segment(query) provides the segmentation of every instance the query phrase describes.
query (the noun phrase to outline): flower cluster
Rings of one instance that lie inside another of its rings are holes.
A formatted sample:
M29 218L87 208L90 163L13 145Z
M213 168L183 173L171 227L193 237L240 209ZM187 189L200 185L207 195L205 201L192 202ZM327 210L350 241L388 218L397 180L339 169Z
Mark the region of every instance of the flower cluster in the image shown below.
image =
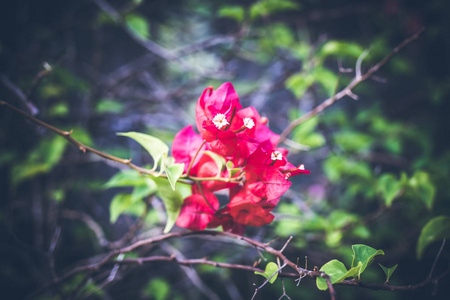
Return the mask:
M177 133L173 142L172 153L176 162L185 164L184 173L197 182L192 187L192 195L184 199L180 214L176 222L178 226L196 230L221 226L226 231L242 234L246 226L261 226L272 222L274 216L270 213L279 201L281 195L287 191L291 184L288 178L295 175L311 173L302 166L296 167L286 160L287 149L277 148L279 137L266 126L267 118L261 117L254 107L242 108L238 96L231 83L224 83L216 91L211 87L205 88L196 105L196 124L199 134L190 125ZM214 192L225 189L229 191L229 202L222 208ZM227 164L221 164L217 162L222 160Z

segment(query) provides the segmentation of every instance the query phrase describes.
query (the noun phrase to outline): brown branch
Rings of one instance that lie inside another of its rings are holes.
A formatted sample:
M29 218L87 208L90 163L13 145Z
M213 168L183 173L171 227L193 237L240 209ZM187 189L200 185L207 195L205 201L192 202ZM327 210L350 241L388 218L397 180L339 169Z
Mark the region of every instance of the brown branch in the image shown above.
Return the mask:
M91 152L103 158L117 162L126 165L142 174L157 175L153 171L143 168L131 163L131 159L124 159L116 157L98 150L85 145L80 142L72 137L71 134L74 132L70 131L65 131L61 130L38 119L8 103L4 101L0 100L0 105L3 105L16 112L22 115L33 122L50 130L61 136L71 143L75 145L83 152Z
M361 75L359 72L357 74L349 84L342 90L331 97L325 100L311 111L299 118L291 122L286 129L282 132L280 136L279 143L285 141L288 136L297 126L316 115L320 113L325 109L333 104L345 96L355 97L352 90L361 83L369 78L391 59L395 55L401 50L409 44L419 38L419 37L425 30L425 28L421 28L418 32L406 39L396 47L386 56L383 59L373 66L365 73Z
M238 269L253 272L264 272L264 270L251 266L211 261L205 258L197 259L177 259L174 255L170 256L156 256L137 258L129 258L121 260L112 260L118 255L123 254L134 250L140 247L175 238L203 236L219 236L230 238L239 241L243 241L251 246L261 249L280 258L283 262L283 266L287 265L293 268L296 272L279 272L279 277L288 277L297 279L307 277L311 279L321 277L327 280L331 299L335 300L335 292L333 286L329 284L329 277L325 272L304 269L299 267L280 252L264 243L232 233L216 231L187 231L170 233L139 241L131 245L105 254L102 259L95 263L87 265L75 267L59 277L54 279L42 287L37 291L27 297L27 299L32 299L47 289L53 286L58 285L77 274L85 272L91 274L99 269L108 263L121 264L141 264L159 261L170 261L184 265L204 264L222 268ZM402 286L393 286L385 284L368 284L351 280L345 280L338 285L353 286L375 290L402 291L414 290L419 289L433 282L439 281L450 273L450 269L445 272L435 277L428 277L420 283L414 285Z
M167 49L153 41L149 39L145 39L137 34L128 26L126 24L120 13L111 6L107 1L103 0L92 0L102 11L108 15L117 23L121 25L123 29L135 42L143 47L150 52L170 62L176 62L178 66L182 68L183 70L193 72L201 76L207 77L211 78L222 79L229 77L228 74L221 74L218 70L208 71L201 70L195 66L188 63L184 60L174 51ZM209 42L205 42L206 47ZM214 44L214 41L210 43Z
M418 284L402 286L392 286L388 284L372 284L359 282L352 280L345 280L338 285L353 286L360 287L368 289L375 290L398 291L408 291L417 290L426 286L431 283L438 281L450 274L450 269L437 276L433 277L428 277Z

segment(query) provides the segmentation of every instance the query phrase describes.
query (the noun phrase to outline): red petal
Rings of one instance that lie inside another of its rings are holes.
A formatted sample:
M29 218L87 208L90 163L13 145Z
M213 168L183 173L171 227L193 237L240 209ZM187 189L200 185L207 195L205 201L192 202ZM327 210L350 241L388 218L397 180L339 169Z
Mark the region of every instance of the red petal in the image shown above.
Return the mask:
M201 230L205 229L208 224L213 218L215 212L208 204L205 200L202 195L197 194L193 194L185 199L181 209L180 214L177 219L176 224L180 227L187 228L191 230ZM208 201L214 208L218 208L219 203L216 197L211 193L212 197L208 197Z
M203 138L198 134L194 132L192 126L187 126L178 132L175 137L173 141L172 148L172 154L175 159L176 163L185 163L184 172L187 172L190 163L193 158L197 152L203 142ZM199 161L200 156L197 156L194 165ZM206 150L206 146L207 145L203 146L203 150Z

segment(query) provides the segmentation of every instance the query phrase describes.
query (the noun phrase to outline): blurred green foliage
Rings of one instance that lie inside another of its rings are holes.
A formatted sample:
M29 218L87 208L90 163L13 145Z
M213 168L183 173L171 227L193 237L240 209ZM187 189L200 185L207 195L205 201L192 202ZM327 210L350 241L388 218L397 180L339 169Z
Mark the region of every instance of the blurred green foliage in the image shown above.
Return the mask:
M384 57L400 42L424 24L428 27L425 36L403 50L377 73L374 81L367 81L354 90L360 100L344 99L297 127L289 137L290 160L304 164L313 174L293 180L293 186L274 211L277 220L265 228L249 228L247 235L266 241L279 237L280 248L288 237L295 236L284 252L290 257L309 257L309 267L315 265L330 272L335 283L344 278L359 278L364 270L363 282L382 280L404 285L418 282L429 271L443 238L449 238L449 164L448 119L450 83L447 64L443 62L441 31L448 27L440 16L450 4L444 2L346 1L331 4L325 1L163 1L109 1L124 20L116 20L91 1L59 3L25 1L28 5L12 7L1 28L15 31L0 44L2 74L30 96L26 99L39 109L38 118L64 130L73 130L72 138L142 166L150 165L173 174L172 183L142 176L132 170L119 170L115 163L105 164L93 155L81 152L62 138L49 133L0 107L0 164L3 201L0 212L3 258L0 262L0 278L9 289L4 295L25 296L53 278L46 256L40 256L28 248L48 253L56 227L63 230L54 252L56 274L62 274L69 268L104 253L87 221L66 219L63 212L69 210L82 212L96 222L110 241L119 240L137 219L149 210L139 234L154 236L173 226L182 201L190 191L189 186L176 182L182 190L173 190L180 169L170 161L170 141L179 129L193 122L194 103L205 87L232 80L244 106L255 105L270 121L269 126L277 133L350 82L355 73L356 62L367 49L368 53L360 66L363 72ZM173 265L150 265L146 267L120 269L118 279L101 286L111 269L92 277L78 275L38 299L64 299L70 296L92 299L112 298L199 299L203 296L181 272L173 272ZM259 275L199 266L198 273L211 289L226 299L233 298L226 285L244 299L252 295ZM187 256L202 257L249 265L259 258L258 254L217 242L184 241L171 244ZM329 298L304 279L298 288L284 279L290 298ZM116 132L149 132L160 142L151 141L146 151L133 141L116 137ZM170 61L144 48L133 40L128 31L143 42L156 43L178 58ZM338 292L347 299L377 299L380 295L361 289L349 287ZM267 285L259 296L269 299L279 299L281 288L278 280L272 285ZM20 106L15 93L2 84L1 99ZM36 75L47 60L53 71L35 82ZM376 258L382 269L366 268L380 252L374 249L384 249L387 255ZM448 264L448 251L444 251L435 270L441 272ZM411 295L412 299L426 299L430 294L426 291ZM162 246L139 254L148 255L165 252ZM404 295L394 293L382 297L401 300ZM359 249L351 248L354 244L370 244ZM278 267L269 261L272 272Z

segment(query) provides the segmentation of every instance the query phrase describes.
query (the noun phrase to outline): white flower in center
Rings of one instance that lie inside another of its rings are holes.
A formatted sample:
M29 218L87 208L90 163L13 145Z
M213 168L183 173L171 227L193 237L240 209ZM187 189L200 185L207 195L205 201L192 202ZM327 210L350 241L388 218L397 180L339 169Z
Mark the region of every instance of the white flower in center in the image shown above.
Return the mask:
M282 158L282 153L278 151L273 151L271 154L271 159L275 161L276 160L282 160L283 156Z
M252 129L255 125L254 121L252 120L254 119L249 118L245 118L243 119L244 125L245 127L249 129Z
M212 121L217 128L220 129L221 129L229 124L230 123L226 120L226 116L224 114L218 113L213 119Z

